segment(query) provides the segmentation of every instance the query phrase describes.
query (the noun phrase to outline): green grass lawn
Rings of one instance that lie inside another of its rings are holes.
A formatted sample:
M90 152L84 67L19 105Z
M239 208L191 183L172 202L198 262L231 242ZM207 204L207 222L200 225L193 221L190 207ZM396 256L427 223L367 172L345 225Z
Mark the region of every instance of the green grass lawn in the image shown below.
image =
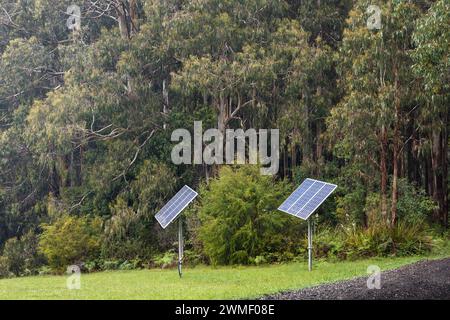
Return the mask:
M253 298L266 294L292 289L297 289L350 278L357 276L365 276L368 265L378 265L383 271L428 258L439 258L450 256L449 252L445 252L427 257L419 256L400 258L378 258L363 260L331 263L327 262L315 262L313 272L307 272L307 263L295 263L256 267L224 267L216 268L201 266L194 268L186 268L183 279L179 278L176 270L156 270L114 271L81 275L81 290L67 290L66 285L66 276L43 276L6 279L0 280L0 299L230 299Z

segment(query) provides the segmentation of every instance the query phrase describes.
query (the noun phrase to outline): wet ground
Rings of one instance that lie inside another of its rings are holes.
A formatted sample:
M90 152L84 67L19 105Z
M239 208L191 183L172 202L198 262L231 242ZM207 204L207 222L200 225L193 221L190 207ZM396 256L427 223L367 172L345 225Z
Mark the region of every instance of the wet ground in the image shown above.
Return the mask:
M381 289L368 289L367 282L369 277L362 277L340 282L303 289L298 291L286 292L264 297L261 299L288 300L382 300L429 299L450 300L450 258L440 260L424 261L402 267L398 269L382 272L380 280Z

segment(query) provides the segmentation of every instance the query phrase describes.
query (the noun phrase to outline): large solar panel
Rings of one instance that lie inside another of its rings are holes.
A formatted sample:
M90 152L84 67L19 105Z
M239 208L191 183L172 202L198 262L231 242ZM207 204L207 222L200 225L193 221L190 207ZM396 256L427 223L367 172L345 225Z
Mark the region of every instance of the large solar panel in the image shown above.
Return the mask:
M306 179L283 203L278 210L288 213L302 219L307 220L314 212L333 192L337 187L336 185L312 179Z
M175 219L198 195L199 194L187 186L184 186L156 215L155 217L160 224L164 229Z

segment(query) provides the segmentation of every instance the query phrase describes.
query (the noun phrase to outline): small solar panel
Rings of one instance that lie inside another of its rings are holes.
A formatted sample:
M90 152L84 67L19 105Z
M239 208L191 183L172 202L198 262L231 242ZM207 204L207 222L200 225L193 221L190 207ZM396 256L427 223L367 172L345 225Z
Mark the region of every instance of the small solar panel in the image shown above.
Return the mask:
M191 203L199 194L186 185L156 214L155 217L160 224L164 229Z
M306 179L285 201L279 208L278 210L288 213L302 219L307 220L314 212L334 191L337 187L336 185L312 179Z

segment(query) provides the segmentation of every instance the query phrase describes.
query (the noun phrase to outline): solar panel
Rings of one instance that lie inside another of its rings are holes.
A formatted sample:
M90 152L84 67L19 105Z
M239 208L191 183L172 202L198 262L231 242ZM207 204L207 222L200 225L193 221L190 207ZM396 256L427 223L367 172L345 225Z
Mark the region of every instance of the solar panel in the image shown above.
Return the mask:
M336 185L312 179L306 179L283 203L278 210L288 213L302 219L307 220L314 212L333 192L337 187Z
M160 224L164 229L175 219L198 195L199 194L187 186L184 186L156 215L155 217Z

